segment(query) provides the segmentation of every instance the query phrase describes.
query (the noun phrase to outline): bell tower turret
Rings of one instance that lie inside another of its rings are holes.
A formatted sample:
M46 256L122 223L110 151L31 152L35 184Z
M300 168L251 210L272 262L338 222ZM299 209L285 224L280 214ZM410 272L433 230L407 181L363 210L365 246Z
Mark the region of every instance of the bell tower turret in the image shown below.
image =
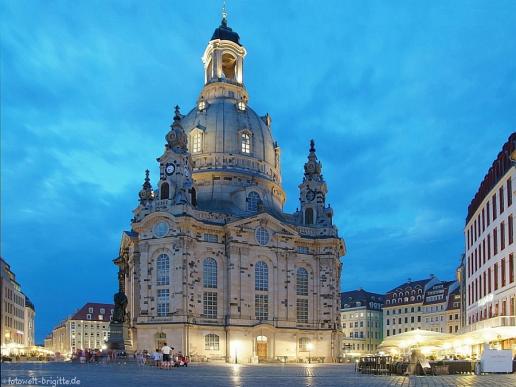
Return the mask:
M180 113L179 106L176 106L174 119L170 130L165 137L167 142L165 146L165 153L156 160L160 163L160 181L158 191L158 200L165 206L180 204L187 204L196 205L196 196L194 186L193 188L191 157L187 147L187 136L181 124L182 115Z
M300 193L300 204L301 206L300 219L303 224L309 226L322 226L326 227L332 224L333 209L325 204L327 191L327 186L322 174L322 165L317 159L314 140L311 139L308 160L304 166L304 173L303 182L299 185Z

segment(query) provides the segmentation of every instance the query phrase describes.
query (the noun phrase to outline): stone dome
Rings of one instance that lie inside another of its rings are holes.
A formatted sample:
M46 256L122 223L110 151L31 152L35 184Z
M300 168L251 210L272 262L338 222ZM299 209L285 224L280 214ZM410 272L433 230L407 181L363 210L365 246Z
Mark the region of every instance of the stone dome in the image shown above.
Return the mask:
M203 100L204 106L202 110L197 106L181 119L181 123L188 137L188 147L192 156L194 172L220 170L234 171L263 177L279 183L280 178L276 147L272 137L271 130L267 124L268 116L261 117L241 100L232 97L218 96ZM248 134L250 138L250 146L249 153L245 153L242 148L242 134ZM197 132L201 140L193 139ZM197 146L193 145L196 141L201 143ZM240 109L238 103L242 104Z

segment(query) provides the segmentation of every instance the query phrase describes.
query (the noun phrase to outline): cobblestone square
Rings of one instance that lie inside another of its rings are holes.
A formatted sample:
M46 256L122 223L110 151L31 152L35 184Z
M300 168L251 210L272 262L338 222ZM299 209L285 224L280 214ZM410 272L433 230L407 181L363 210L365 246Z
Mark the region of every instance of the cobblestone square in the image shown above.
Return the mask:
M427 376L417 377L363 375L355 373L353 365L335 365L331 364L315 365L263 365L193 364L189 367L163 370L152 367L139 367L134 364L115 364L107 365L99 364L43 363L16 363L12 364L2 364L2 386L17 385L73 385L102 387L107 386L186 386L190 387L203 386L217 387L222 386L279 386L283 387L294 386L452 386L516 386L516 374Z

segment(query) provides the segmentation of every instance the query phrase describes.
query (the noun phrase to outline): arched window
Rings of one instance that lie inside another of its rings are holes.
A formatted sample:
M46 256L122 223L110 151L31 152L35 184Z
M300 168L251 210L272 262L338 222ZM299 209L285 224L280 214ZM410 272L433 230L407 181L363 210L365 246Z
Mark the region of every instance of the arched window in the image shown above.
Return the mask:
M242 133L241 134L241 152L246 154L250 154L251 146L251 137L249 133L245 132L244 132Z
M256 212L258 209L258 204L261 199L258 193L254 191L251 191L247 196L247 210L250 211Z
M299 339L299 351L308 351L310 340L310 339L306 337L302 337L300 338Z
M198 153L202 151L202 134L198 131L196 131L192 136L192 153Z
M306 269L304 268L299 268L297 269L296 278L296 294L302 296L307 296L308 294L308 273Z
M209 81L213 76L213 67L212 60L210 59L206 68L206 80Z
M196 206L197 204L196 191L194 187L193 187L190 189L191 201L192 206Z
M228 53L224 53L222 56L222 68L223 76L228 79L235 79L236 59L234 56Z
M217 262L212 258L206 258L203 263L203 286L206 288L217 288Z
M305 211L305 224L309 225L313 224L314 220L314 216L313 209L311 208L307 208Z
M219 336L215 334L209 334L205 336L205 350L211 350L218 351L219 349Z
M169 285L169 268L170 268L168 255L164 254L162 254L158 256L156 264L157 268L157 285Z
M262 291L268 291L268 267L266 263L262 261L260 261L256 263L255 270L255 290Z
M167 182L163 182L160 187L160 200L169 199L169 185Z

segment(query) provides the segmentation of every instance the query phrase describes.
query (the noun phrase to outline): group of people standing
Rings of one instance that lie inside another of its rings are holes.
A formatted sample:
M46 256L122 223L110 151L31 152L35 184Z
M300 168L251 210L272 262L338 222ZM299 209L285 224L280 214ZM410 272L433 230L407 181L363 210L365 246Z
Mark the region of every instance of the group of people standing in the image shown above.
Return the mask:
M184 367L188 366L189 361L188 357L183 355L180 351L176 352L173 347L171 347L165 342L161 349L156 349L154 352L150 353L146 350L136 352L135 355L138 365L144 365L148 364L153 365L159 368L166 369L174 367Z
M101 350L95 349L87 349L83 350L78 348L72 355L71 360L73 361L77 361L81 363L106 363L115 361L120 358L121 359L126 359L126 353L122 351L119 352L105 349Z

